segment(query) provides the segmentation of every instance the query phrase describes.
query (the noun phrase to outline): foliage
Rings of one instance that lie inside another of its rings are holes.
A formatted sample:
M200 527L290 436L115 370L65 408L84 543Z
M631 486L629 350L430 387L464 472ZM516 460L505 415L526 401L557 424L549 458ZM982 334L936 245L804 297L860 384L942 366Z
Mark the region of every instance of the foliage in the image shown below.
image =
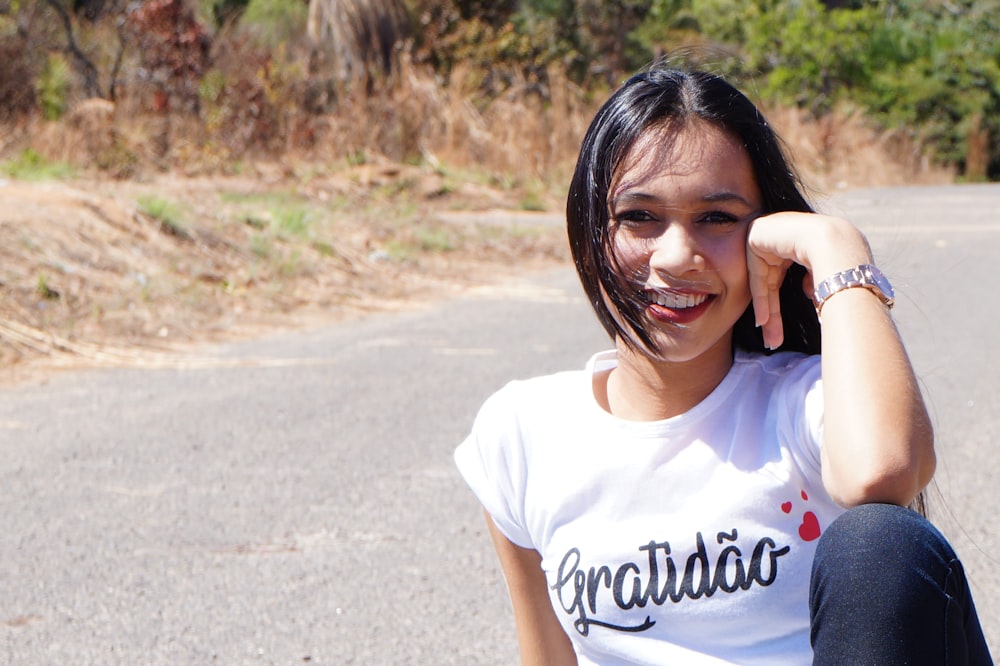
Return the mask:
M140 211L159 224L160 231L183 240L190 240L191 236L184 227L181 219L182 215L180 206L159 196L143 196L137 201Z
M273 48L288 43L305 32L307 13L307 5L301 0L249 0L243 13L240 23L254 38L261 45Z
M761 92L766 98L795 103L808 108L817 115L830 110L840 85L856 83L866 74L863 63L857 56L864 40L858 40L858 26L864 27L872 22L847 11L839 10L829 11L817 0L806 0L795 4L787 3L779 5L770 11L757 13L746 23L747 39L745 47L749 56L746 65L752 71L768 71L766 82Z
M886 3L888 9L884 40L869 85L860 94L865 106L888 126L917 128L933 142L940 158L947 162L962 165L971 178L984 177L987 171L995 178L1000 176L1000 42L996 37L1000 32L1000 2L993 0L945 4L913 1ZM967 162L969 143L985 135L989 144L989 153L992 157L982 171Z
M229 23L237 21L246 10L249 0L197 0L196 7L196 12L200 20L204 22L210 22L217 28L223 27Z
M584 84L592 80L611 85L622 72L633 68L636 60L649 60L645 55L636 56L636 50L644 50L634 34L660 0L528 0L490 4L489 9L478 7L484 3L455 0L432 0L421 3L420 24L423 29L418 38L417 58L431 62L438 70L450 71L457 62L474 62L483 73L483 90L488 96L499 94L515 76L537 82L543 89L546 82L545 70L554 63L566 70L573 81Z
M300 206L278 208L274 213L273 226L281 235L304 236L308 234L310 223L310 217L308 211L304 208Z
M470 5L480 4L453 0L429 0L420 4L417 18L420 29L416 37L413 56L416 63L430 67L446 80L452 75L453 71L462 66L478 74L474 85L487 94L498 95L517 71L535 69L550 58L535 44L531 35L516 31L511 21L514 3L505 3L500 7L494 7L490 12L478 13Z
M630 34L629 62L632 70L640 68L650 61L669 56L672 60L694 68L705 69L732 68L732 64L720 65L720 62L735 59L734 48L725 46L715 35L702 32L694 7L704 8L704 3L690 3L683 0L653 0L646 19Z
M907 129L933 146L937 159L970 170L966 158L970 143L988 142L988 173L1000 178L1000 40L1000 0L988 0L941 3L933 0L881 0L828 10L819 0L753 0L704 0L688 4L699 31L738 46L743 58L724 72L756 87L764 99L794 104L821 116L842 103L861 107L886 128ZM986 175L986 165L977 177Z
M29 181L33 181L57 179L63 179L71 177L74 171L71 165L61 162L48 161L34 149L28 148L12 159L0 165L0 172L12 178Z
M60 292L52 288L49 283L47 276L44 274L39 274L36 283L36 294L44 300L60 300Z
M158 160L178 154L175 116L199 123L197 136L185 136L220 168L251 151L281 151L334 138L363 112L374 119L368 137L340 136L338 158L394 151L377 142L392 136L405 156L426 154L423 136L398 137L402 134L451 127L452 118L436 121L436 112L456 95L478 113L516 97L535 111L554 105L553 77L597 98L636 69L661 56L726 74L763 102L795 106L819 117L845 106L859 110L886 129L906 133L932 149L937 159L965 170L969 179L1000 176L1000 0L497 0L107 0L91 2L63 0L0 1L0 122L15 122L34 113L57 119L87 97L128 95L129 110L161 121L153 152ZM407 85L432 79L439 88L432 92L417 84L418 98L391 91L408 76ZM410 103L422 113L393 112L399 103ZM388 118L401 127L384 128Z
M166 111L173 110L189 112L197 109L198 93L198 84L206 69L211 40L203 25L199 23L193 11L180 0L149 0L127 15L127 29L135 43L143 67L156 90L154 101L155 110Z
M283 47L271 50L260 47L239 36L221 40L221 54L216 57L212 68L202 77L198 91L199 111L207 137L227 158L242 155L250 146L272 148L281 141L284 127L281 108L292 100L291 86L302 74L286 59Z
M57 54L50 54L46 61L46 65L37 80L37 94L42 110L43 117L47 120L59 120L67 109L67 96L69 88L69 68L64 56Z

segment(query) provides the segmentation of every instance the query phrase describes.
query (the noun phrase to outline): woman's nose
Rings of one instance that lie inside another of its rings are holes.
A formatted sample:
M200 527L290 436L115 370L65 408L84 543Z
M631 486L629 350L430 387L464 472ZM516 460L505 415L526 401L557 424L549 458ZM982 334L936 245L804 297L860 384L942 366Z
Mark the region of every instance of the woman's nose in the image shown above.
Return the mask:
M649 261L651 270L679 276L691 270L701 270L705 268L705 260L700 242L695 233L684 224L669 224L653 242Z

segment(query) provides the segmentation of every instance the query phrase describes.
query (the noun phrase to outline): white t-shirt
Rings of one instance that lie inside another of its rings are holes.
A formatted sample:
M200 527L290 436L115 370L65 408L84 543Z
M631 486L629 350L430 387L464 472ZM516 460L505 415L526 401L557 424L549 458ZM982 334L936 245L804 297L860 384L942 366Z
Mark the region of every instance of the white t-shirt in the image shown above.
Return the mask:
M816 538L842 510L825 492L821 479L822 391L818 356L784 353L767 357L737 352L732 370L705 400L681 416L658 422L628 422L612 416L598 405L592 391L593 375L616 365L614 350L595 355L584 370L512 382L489 398L480 410L471 434L454 453L459 469L502 533L514 543L540 552L553 608L574 646L580 664L675 664L684 666L718 664L802 665L810 663L808 589Z

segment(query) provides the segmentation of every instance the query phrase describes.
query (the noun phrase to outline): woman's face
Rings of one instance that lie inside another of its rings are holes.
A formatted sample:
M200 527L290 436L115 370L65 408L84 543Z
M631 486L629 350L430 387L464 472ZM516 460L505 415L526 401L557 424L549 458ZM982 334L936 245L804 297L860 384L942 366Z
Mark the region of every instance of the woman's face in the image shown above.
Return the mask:
M706 121L695 121L682 124L668 124L647 129L632 146L613 182L608 198L613 258L627 291L637 295L644 308L645 327L659 347L658 356L666 361L684 362L717 353L719 360L731 360L732 328L750 302L746 257L746 238L749 222L761 214L762 201L749 156L736 138Z

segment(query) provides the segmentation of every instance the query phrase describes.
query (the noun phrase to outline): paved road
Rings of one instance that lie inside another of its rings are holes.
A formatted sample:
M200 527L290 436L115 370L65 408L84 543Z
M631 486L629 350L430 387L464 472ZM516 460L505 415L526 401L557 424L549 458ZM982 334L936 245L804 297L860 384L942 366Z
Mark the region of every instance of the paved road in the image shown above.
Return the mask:
M574 276L566 270L475 292L454 302L246 344L205 350L215 361L158 370L88 371L0 392L0 663L20 664L513 664L517 658L509 613L479 510L453 468L450 455L483 399L508 379L579 366L606 342L581 298ZM1000 488L995 482L1000 416L995 400L1000 371L991 329L998 319L994 269L1000 262L1000 187L869 190L839 197L824 208L848 213L869 231L880 263L899 289L897 316L928 394L938 429L940 462L932 513L966 561L992 647L1000 647L1000 584L997 579Z

